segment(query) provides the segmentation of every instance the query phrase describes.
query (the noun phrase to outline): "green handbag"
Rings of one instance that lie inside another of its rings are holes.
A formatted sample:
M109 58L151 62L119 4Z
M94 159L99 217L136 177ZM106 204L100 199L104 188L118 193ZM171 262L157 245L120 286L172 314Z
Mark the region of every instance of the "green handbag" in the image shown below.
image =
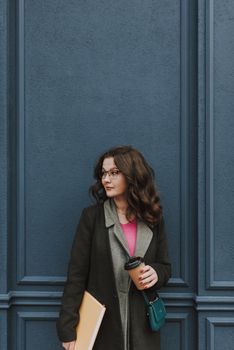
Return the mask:
M153 301L149 301L147 297L145 292L141 291L144 298L147 308L147 314L149 322L149 325L152 331L157 331L165 324L166 312L165 306L164 303L161 298L157 296Z

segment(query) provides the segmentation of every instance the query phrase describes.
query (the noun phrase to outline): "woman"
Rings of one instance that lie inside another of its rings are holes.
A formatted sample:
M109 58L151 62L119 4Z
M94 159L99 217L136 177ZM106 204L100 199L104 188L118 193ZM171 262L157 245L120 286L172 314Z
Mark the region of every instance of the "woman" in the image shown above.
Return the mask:
M144 300L141 293L130 280L128 273L123 269L128 256L134 255L143 257L146 265L141 271L140 279L142 287L152 301L156 295L156 291L166 284L171 274L163 216L158 194L155 189L153 172L141 153L130 146L120 146L109 150L100 157L95 167L94 174L96 182L90 189L98 203L83 210L76 232L72 248L68 271L68 276L63 295L60 315L57 325L58 334L65 350L73 350L76 337L76 326L79 320L78 312L84 291L88 290L96 299L106 306L106 311L93 350L100 350L109 349L114 350L160 350L160 332L153 332L149 329Z

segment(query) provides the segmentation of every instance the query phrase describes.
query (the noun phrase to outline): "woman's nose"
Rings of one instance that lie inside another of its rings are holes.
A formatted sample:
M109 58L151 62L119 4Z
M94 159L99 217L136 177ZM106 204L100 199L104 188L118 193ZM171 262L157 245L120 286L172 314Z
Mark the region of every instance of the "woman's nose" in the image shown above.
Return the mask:
M106 172L105 177L103 180L105 182L109 182L107 183L111 182L111 179L109 174L107 173Z

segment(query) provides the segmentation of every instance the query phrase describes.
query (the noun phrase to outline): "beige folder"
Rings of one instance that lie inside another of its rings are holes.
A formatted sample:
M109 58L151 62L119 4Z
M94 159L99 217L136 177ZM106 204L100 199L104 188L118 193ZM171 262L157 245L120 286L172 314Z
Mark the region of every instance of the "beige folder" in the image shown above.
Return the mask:
M75 350L90 350L92 349L99 329L106 309L104 305L103 305L89 293L85 291L80 308L79 312L80 318L77 328L77 339L75 345Z

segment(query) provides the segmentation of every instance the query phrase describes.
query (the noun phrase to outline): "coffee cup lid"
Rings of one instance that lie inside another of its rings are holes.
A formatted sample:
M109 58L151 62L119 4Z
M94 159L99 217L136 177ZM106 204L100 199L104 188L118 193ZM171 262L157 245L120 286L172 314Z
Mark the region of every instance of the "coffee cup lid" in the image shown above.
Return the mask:
M131 257L125 264L125 270L129 270L133 269L137 267L144 261L142 257Z

